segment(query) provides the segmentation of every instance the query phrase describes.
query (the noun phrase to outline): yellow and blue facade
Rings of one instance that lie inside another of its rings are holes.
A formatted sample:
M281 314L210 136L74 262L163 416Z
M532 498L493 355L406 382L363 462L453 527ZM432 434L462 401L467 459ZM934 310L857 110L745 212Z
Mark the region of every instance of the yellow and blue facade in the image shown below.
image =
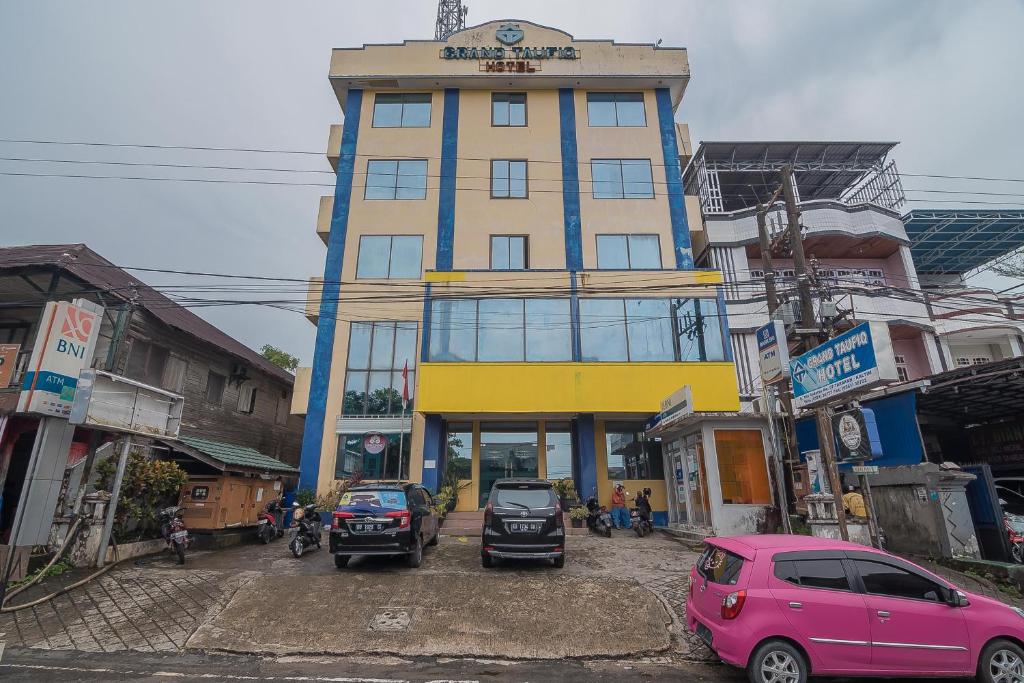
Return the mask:
M459 510L475 510L497 476L571 477L584 498L596 491L605 503L616 479L630 490L652 487L656 512L666 510L666 473L658 442L644 438L643 427L665 397L688 384L697 411L736 411L739 405L719 272L693 269L694 253L706 244L697 198L684 195L679 164L690 152L687 130L674 119L690 74L685 49L575 39L562 31L521 21L498 21L460 31L445 41L416 41L333 51L330 79L345 114L343 127L332 132L328 155L338 171L334 196L322 199L318 231L328 247L324 275L310 286L309 317L318 324L313 366L296 384L307 386L300 486L324 491L353 471L372 477L409 477L435 491L447 470L460 479ZM401 396L407 383L410 401L403 411Z

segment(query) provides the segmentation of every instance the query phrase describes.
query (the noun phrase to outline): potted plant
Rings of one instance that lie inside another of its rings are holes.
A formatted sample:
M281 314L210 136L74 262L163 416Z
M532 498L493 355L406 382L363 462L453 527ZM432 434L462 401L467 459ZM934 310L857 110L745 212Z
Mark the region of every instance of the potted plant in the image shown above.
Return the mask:
M559 497L560 505L564 511L568 511L572 503L578 502L578 498L574 483L572 479L566 478L567 479L557 480L552 483L552 488Z
M572 528L583 528L585 520L587 516L587 509L583 506L574 506L569 513Z

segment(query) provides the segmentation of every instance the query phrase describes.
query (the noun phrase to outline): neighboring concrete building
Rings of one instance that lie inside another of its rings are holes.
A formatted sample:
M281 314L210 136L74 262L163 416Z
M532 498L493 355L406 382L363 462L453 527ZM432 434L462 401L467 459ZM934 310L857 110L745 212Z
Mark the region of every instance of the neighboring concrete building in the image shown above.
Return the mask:
M293 465L298 463L303 419L290 413L294 376L81 244L0 247L0 345L18 345L9 351L15 370L0 391L0 478L3 482L0 536L6 536L18 501L38 423L37 416L16 413L17 401L45 302L86 298L105 307L98 343L90 365L184 395L181 435L236 447L245 447ZM80 461L90 448L111 437L76 428L68 466Z
M346 121L331 131L328 155L338 171L335 195L322 199L317 231L328 246L324 279L312 282L308 314L318 327L314 366L298 383L309 388L308 404L297 394L297 410L308 410L301 465L301 484L324 490L356 470L370 477L409 477L435 489L450 464L465 483L458 509L478 510L495 478L507 476L573 477L583 497L597 490L606 503L614 480L625 480L630 490L650 485L659 521L665 522L673 463L642 431L665 397L688 385L698 411L735 411L739 406L718 270L694 268L694 255L705 250L705 236L697 198L682 191L680 157L690 156L688 131L673 120L690 76L685 49L577 39L561 31L523 21L496 21L457 32L446 41L419 41L334 50L329 74ZM764 478L764 447L760 429L750 452ZM407 366L410 407L402 417L403 371Z

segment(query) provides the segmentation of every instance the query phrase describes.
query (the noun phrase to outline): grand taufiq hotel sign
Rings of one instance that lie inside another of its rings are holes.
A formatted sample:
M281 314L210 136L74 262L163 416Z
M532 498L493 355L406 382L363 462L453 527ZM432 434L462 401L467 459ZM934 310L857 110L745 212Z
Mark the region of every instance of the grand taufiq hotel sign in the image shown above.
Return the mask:
M506 72L529 73L537 71L542 60L563 59L573 60L580 59L581 55L575 47L526 47L517 45L523 41L525 34L518 24L503 24L496 32L496 39L503 45L492 47L444 47L441 52L441 58L448 60L477 60L481 62L481 70L492 72Z

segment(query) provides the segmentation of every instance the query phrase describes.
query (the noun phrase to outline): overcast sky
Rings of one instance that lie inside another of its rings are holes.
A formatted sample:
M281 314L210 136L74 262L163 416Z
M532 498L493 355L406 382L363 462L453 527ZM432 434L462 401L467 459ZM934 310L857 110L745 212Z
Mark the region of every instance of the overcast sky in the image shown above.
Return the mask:
M1024 4L1014 0L785 1L623 0L468 0L470 26L514 14L519 18L557 27L577 36L688 47L693 77L677 118L690 124L693 140L787 139L898 140L895 156L903 172L1024 178L1020 120L1024 109ZM434 0L279 2L251 0L100 1L0 0L0 138L267 149L323 152L329 125L342 119L327 78L331 48L432 37L436 8ZM322 274L325 249L315 232L318 197L330 187L0 176L0 244L84 242L118 265L298 277ZM330 170L324 156L35 145L0 142L0 157L120 161ZM197 312L253 348L271 342L310 362L315 330L300 314L254 306L204 308ZM330 174L225 171L0 160L0 172L276 180L295 183L332 183ZM1022 185L910 179L906 187L1024 193ZM207 283L198 279L139 273L151 285ZM1015 284L986 274L978 282L992 286ZM993 197L961 196L965 200L989 200ZM304 298L299 292L274 298Z

